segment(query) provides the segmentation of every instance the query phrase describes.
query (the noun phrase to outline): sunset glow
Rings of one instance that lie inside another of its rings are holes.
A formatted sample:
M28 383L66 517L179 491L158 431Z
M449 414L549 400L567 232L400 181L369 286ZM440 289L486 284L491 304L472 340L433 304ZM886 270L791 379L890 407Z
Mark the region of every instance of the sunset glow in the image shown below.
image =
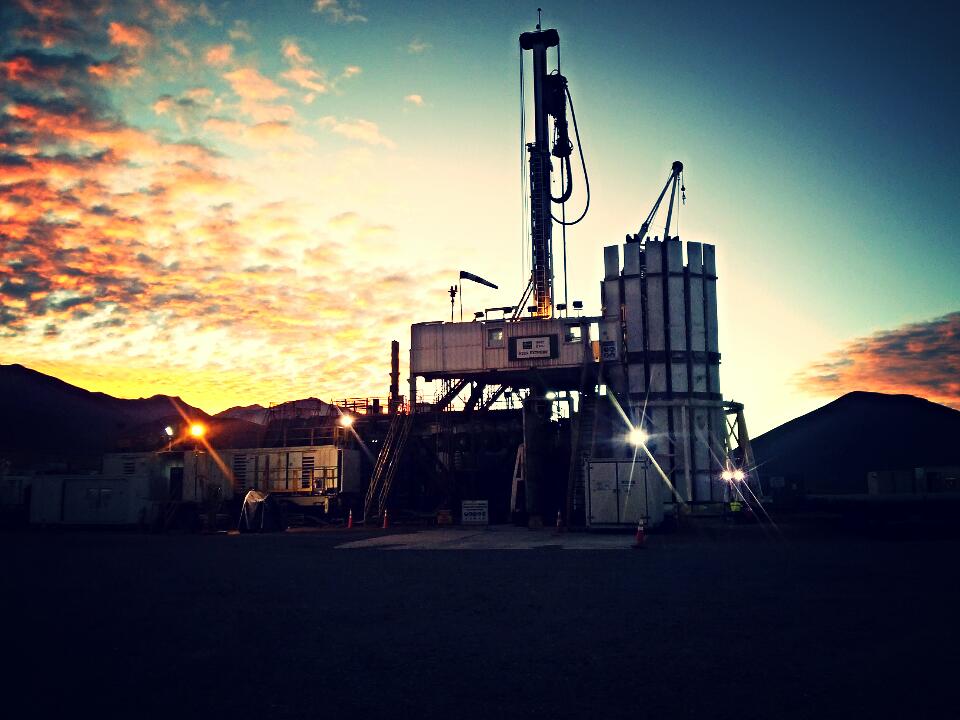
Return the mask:
M323 2L221 3L14 0L1 13L0 76L0 362L22 364L89 389L129 398L167 393L207 410L308 397L386 396L390 340L400 340L404 359L412 322L450 318L446 290L463 268L493 279L502 290L469 287L465 313L517 302L528 272L519 179L517 35L535 22L535 7L461 7L457 17L431 3ZM852 389L911 392L960 407L960 388L941 374L957 365L957 320L956 167L924 161L949 128L911 131L906 142L885 140L872 107L886 91L867 82L845 82L843 93L819 84L856 76L856 55L874 50L831 45L829 77L815 60L816 83L799 76L789 98L773 83L782 50L707 28L724 21L681 9L669 25L684 37L681 65L666 63L655 46L639 65L616 28L657 26L667 19L628 4L594 14L584 4L562 3L548 10L549 24L564 28L564 71L569 75L593 185L592 215L568 235L569 300L582 299L587 314L598 313L603 247L635 231L673 159L684 159L690 198L680 217L681 237L718 245L723 390L744 403L756 432ZM918 106L941 91L899 76L889 82L911 88L894 113L904 125L928 123ZM899 253L906 218L892 207L911 207L925 219L908 255ZM892 337L912 336L895 354L900 371L888 372ZM716 76L710 53L730 53L725 77ZM908 163L876 149L895 145L916 160ZM862 119L853 132L846 117ZM578 187L572 207L585 201Z

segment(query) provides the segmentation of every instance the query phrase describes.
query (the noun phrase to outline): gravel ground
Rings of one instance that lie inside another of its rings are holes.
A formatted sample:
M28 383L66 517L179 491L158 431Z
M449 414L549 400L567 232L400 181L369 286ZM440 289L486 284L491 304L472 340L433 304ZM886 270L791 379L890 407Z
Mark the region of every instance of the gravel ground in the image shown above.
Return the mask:
M549 531L530 532L529 550L336 549L341 545L383 536L379 531L290 532L277 535L159 536L92 532L4 534L4 695L23 710L7 717L246 717L491 717L683 717L688 718L959 717L956 687L960 657L960 584L957 567L959 540L861 537L817 528L786 528L782 540L753 527L730 527L651 537L645 551L607 547L614 541L629 545L628 535L597 541L604 549L556 549L579 546ZM434 542L400 532L393 544L463 543L436 530Z

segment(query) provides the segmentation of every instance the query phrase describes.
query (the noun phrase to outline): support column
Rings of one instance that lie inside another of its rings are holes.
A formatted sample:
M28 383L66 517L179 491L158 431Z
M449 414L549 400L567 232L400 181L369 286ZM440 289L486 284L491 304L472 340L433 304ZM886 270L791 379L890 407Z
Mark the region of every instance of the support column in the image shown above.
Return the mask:
M525 480L525 500L529 528L542 527L543 509L542 510L545 466L544 424L549 421L548 410L549 405L536 390L532 390L523 403L524 468Z

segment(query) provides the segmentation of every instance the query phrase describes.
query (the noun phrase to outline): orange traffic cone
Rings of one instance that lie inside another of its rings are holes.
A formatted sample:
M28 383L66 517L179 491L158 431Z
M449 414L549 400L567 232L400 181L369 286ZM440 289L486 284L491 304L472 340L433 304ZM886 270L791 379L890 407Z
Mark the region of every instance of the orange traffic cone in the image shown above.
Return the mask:
M347 525L347 529L351 529L353 526L353 517L352 508L349 512L348 516Z
M388 515L388 511L385 509L384 510L382 526L382 529L388 529L389 525Z
M635 549L643 549L645 546L645 529L642 521L639 521L635 537L635 541L632 547Z

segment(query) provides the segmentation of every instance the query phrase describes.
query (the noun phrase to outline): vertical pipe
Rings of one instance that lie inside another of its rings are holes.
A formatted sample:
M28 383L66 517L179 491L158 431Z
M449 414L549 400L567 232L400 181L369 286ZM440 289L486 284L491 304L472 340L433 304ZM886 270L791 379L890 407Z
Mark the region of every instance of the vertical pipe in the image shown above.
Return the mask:
M388 403L388 413L391 415L397 414L399 403L399 341L393 340L391 343L391 360L390 383Z

